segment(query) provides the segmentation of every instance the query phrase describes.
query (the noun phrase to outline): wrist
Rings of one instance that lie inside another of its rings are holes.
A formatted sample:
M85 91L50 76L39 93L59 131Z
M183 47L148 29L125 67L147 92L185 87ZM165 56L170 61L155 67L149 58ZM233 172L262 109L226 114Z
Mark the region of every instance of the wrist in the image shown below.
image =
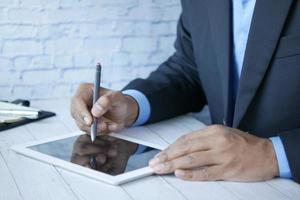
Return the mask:
M266 141L267 151L270 165L268 166L270 166L270 170L272 177L276 177L279 176L279 170L278 161L277 159L275 150L271 140L269 139L265 139Z
M127 127L133 125L136 120L138 116L139 111L139 107L138 104L134 98L128 95L125 95L126 101L127 99L128 111L129 114L126 121L126 125Z

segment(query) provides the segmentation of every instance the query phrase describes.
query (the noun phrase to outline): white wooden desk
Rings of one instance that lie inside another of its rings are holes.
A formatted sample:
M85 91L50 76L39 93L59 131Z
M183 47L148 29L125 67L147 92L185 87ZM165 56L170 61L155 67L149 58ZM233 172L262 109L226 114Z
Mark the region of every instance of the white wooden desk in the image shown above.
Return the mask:
M265 182L253 183L213 182L188 182L177 179L173 176L153 176L145 178L119 186L113 186L84 177L19 155L10 150L10 146L40 139L68 133L77 129L69 114L69 100L65 99L51 100L34 101L31 106L53 111L57 113L57 117L47 119L42 121L6 131L0 133L0 200L19 200L23 199L30 200L61 200L75 200L79 199L90 200L100 199L119 200L139 200L143 199L156 200L162 199L167 200L191 199L238 200L256 200L254 199L268 200L287 199L300 200L300 185L289 180L281 179L277 179ZM178 132L174 131L170 135L168 128L160 129L158 125L151 125L154 134L143 136L145 140L167 143L174 141L179 135L178 133L187 132L203 127L203 124L192 118L191 118L180 124L169 121L170 127L173 131L175 125Z

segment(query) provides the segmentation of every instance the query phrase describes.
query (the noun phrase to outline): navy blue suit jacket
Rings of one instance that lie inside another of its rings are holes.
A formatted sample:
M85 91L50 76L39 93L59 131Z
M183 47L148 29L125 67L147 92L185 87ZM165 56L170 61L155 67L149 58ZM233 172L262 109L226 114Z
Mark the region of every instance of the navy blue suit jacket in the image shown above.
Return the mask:
M146 79L137 79L129 83L124 89L135 89L145 93L151 105L151 115L148 123L159 121L186 113L200 111L207 103L211 114L212 122L216 124L222 124L226 122L234 127L261 137L270 137L279 135L283 142L293 176L296 181L300 182L300 0L265 0L257 1L250 30L240 82L240 87L237 95L236 104L233 110L229 87L231 58L232 54L232 46L230 0L182 0L182 6L183 10L178 25L177 38L175 44L176 52Z

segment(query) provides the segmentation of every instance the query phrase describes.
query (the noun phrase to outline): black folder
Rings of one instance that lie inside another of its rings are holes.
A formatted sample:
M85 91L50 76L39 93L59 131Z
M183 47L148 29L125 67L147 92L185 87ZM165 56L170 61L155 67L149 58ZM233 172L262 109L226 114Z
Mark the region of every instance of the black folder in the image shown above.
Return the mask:
M34 119L31 119L25 118L19 121L11 123L1 123L0 126L0 132L5 130L9 129L23 125L34 122L47 118L57 115L55 113L47 111L39 111L38 118Z

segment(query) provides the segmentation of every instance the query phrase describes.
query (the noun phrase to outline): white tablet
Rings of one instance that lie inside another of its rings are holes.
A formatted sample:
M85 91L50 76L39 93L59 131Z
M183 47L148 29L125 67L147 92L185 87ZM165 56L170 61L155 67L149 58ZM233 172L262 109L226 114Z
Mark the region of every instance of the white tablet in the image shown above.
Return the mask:
M148 166L149 160L162 149L165 148L150 143L119 134L113 134L102 136L98 136L94 143L92 143L89 136L80 131L67 135L41 140L20 145L16 145L11 147L14 151L21 154L62 168L91 178L109 183L114 185L118 185L130 181L153 174L153 171ZM141 144L143 151L139 151L141 148Z

